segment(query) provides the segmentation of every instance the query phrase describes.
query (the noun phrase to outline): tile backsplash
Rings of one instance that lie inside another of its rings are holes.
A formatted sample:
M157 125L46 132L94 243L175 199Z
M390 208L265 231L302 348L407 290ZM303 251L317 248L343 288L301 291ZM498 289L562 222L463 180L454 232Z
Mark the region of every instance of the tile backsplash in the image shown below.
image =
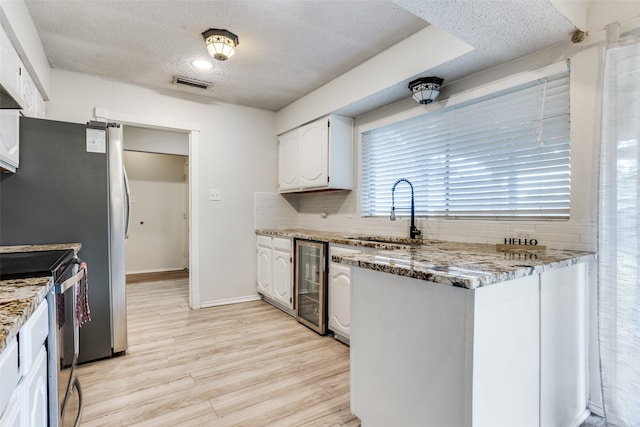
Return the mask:
M396 221L392 221L387 217L361 217L358 210L357 191L333 191L327 192L292 194L283 196L275 193L255 193L255 228L294 228L380 235L401 236L408 235L409 217L399 213ZM503 243L505 237L515 237L517 230L533 231L533 237L541 244L551 248L596 251L596 224L572 220L566 221L517 221L438 219L416 218L416 226L422 231L424 239L430 239L489 244Z

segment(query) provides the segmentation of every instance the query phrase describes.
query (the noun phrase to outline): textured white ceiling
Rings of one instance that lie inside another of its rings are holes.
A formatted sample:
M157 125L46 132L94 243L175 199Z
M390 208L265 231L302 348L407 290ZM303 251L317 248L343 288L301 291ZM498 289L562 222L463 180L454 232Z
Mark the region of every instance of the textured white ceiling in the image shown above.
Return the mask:
M221 101L277 111L423 28L431 22L474 46L477 50L426 72L431 72L451 81L546 47L565 42L575 27L546 0L358 0L234 0L228 1L158 0L154 1L76 0L71 1L27 0L27 5L53 68L89 73L162 90L188 92ZM224 28L238 34L240 43L235 56L224 62L212 60L207 53L201 33L208 28ZM352 116L407 97L406 80L345 108L342 113ZM173 74L212 82L213 86L206 91L172 85ZM191 66L191 60L200 58L211 59L214 65L213 70L201 71Z

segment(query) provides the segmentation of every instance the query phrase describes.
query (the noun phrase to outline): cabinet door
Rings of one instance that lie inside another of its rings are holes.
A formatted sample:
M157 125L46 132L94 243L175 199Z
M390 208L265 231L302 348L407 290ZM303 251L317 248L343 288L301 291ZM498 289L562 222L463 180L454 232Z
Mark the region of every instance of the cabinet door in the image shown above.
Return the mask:
M262 294L271 297L272 294L271 279L272 252L270 248L266 248L258 245L257 252L257 291Z
M300 166L299 175L299 186L304 188L313 187L326 187L328 183L328 119L322 119L304 126L299 129L299 162Z
M22 65L19 57L11 42L2 28L0 26L0 80L4 87L17 102L21 102L21 83Z
M280 191L298 188L298 180L299 160L298 156L299 152L298 147L298 130L296 129L281 136L279 146L279 187Z
M12 171L19 165L19 110L0 110L0 166L3 166Z
M37 118L45 118L45 102L41 94L37 91L36 92L35 101L35 105L34 109L35 111L34 116Z
M15 392L5 410L0 417L0 427L20 427L21 417L21 410L19 400L18 402L17 392Z
M350 335L350 267L331 262L329 274L329 303L328 307L329 319L329 329L338 334L349 339Z
M18 391L21 408L21 425L31 427L46 427L48 422L47 367L47 359L44 344L38 353L31 368L18 387Z
M291 252L274 249L273 252L273 290L272 295L274 299L288 308L293 308L293 294L291 262Z
M37 91L34 83L30 75L25 71L22 76L22 82L21 99L23 108L22 113L24 116L31 117L35 117L35 105L36 95Z

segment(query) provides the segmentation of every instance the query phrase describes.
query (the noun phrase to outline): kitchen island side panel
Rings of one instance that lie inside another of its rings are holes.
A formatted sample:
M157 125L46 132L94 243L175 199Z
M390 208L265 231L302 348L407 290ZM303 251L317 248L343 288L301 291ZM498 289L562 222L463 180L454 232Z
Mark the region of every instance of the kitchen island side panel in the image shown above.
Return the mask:
M470 425L471 389L470 377L472 344L470 331L473 314L473 292L464 289L358 268L352 268L351 314L352 318L351 347L351 407L353 414L359 417L365 427L399 425L426 425L456 427Z
M538 274L475 289L475 294L473 343L473 427L499 427L504 426L539 427L540 361L540 305L539 290L540 276Z

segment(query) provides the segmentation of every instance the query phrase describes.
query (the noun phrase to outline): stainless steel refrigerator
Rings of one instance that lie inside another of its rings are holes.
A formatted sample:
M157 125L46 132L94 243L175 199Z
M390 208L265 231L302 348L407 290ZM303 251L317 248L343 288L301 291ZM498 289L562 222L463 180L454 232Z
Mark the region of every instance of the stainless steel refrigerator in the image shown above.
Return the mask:
M15 174L3 174L0 178L0 245L12 245L80 242L83 246L78 256L88 264L89 303L91 320L80 328L79 363L110 357L124 352L127 347L124 247L128 210L126 177L123 164L122 127L91 121L88 125L20 117L20 165Z

